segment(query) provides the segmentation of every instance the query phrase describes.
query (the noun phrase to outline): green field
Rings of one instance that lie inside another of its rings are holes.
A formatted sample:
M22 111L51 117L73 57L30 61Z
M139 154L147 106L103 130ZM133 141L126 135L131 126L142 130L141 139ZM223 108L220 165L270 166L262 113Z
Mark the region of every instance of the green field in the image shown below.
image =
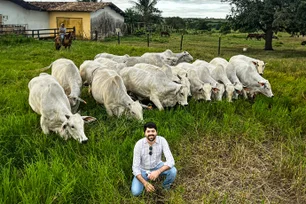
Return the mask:
M40 41L31 39L0 37L0 81L1 85L0 106L1 121L0 132L0 203L151 203L306 203L306 47L300 45L305 38L292 38L284 33L278 33L279 40L273 40L274 51L264 51L264 41L245 40L246 34L235 33L221 37L221 57L228 59L235 54L241 54L244 47L249 48L245 54L267 62L264 77L270 81L274 95L273 99L260 95L253 101L240 99L231 103L225 101L208 103L190 100L188 106L184 107L179 106L161 111L155 110L144 110L144 121L155 121L159 128L159 134L165 136L168 141L176 162L178 175L172 190L165 195L159 192L132 198L130 191L132 176L132 159L134 145L143 135L141 122L123 117L118 119L107 116L105 108L97 104L89 94L87 88L83 88L81 97L88 102L81 105L81 114L94 116L98 120L85 126L85 132L90 141L83 145L72 139L65 141L56 134L44 135L39 124L40 117L28 105L28 82L40 73L39 69L47 66L56 59L63 57L73 60L78 67L85 60L93 59L96 54L106 52L122 55L139 56L146 52L157 52L169 49L179 53L181 36L173 34L170 38L152 36L150 46L147 47L146 37L122 37L119 46L116 38L106 40L102 42L84 41L74 41L70 50L55 50L53 41ZM209 61L218 55L218 33L199 35L184 35L183 50L187 50L194 58ZM162 185L157 181L156 186Z

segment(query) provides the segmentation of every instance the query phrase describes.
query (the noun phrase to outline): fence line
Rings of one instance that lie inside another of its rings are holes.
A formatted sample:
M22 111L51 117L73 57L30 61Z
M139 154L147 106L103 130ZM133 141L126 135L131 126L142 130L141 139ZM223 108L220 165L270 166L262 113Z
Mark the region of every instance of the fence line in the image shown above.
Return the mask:
M55 36L59 34L59 32L58 28L44 29L14 29L13 27L13 30L11 30L5 29L7 30L0 29L0 35L8 34L12 34L23 35L27 37L31 37L41 39L51 39L57 37ZM75 27L71 28L66 28L66 32L73 31L75 32Z

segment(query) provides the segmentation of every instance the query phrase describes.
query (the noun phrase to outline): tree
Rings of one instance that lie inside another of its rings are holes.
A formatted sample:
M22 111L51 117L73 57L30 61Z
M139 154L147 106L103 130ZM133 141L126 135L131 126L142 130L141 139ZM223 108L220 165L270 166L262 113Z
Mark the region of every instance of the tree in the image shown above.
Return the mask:
M138 14L142 16L142 20L144 23L145 27L150 23L155 23L160 21L161 19L161 15L162 11L161 11L156 8L155 7L158 1L159 0L139 0L137 1L131 1L134 5L134 7L133 7Z
M140 22L142 17L133 9L131 8L129 8L125 10L125 22L127 25L127 31L130 35L131 34L134 32L136 26L136 22Z
M183 19L179 17L168 17L164 19L166 20L165 21L166 25L170 26L172 28L177 30L180 29L184 29L186 25L185 26L185 22L184 19Z
M278 31L279 29L284 28L285 30L291 26L295 19L299 21L295 16L297 11L300 6L301 2L305 2L305 0L220 0L223 2L229 2L232 6L231 10L232 14L227 17L234 29L235 30L242 28L246 30L259 29L265 32L265 50L273 50L272 41L273 33Z

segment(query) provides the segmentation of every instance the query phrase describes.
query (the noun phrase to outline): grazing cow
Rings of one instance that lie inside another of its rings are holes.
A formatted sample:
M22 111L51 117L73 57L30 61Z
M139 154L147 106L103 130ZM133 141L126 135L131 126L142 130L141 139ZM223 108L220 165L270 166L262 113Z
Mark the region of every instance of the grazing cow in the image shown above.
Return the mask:
M236 56L232 56L229 61L236 59L240 59L248 62L253 62L257 63L255 65L257 70L260 75L263 75L266 63L265 63L262 61L258 59L253 58L243 55L234 55Z
M38 77L34 77L28 84L29 92L29 103L31 107L37 114L41 115L40 122L41 127L44 134L48 134L52 131L57 133L66 140L71 137L81 143L85 143L88 139L84 132L84 122L86 123L91 122L96 120L96 118L89 116L82 116L77 113L76 114L72 114L69 102L67 97L63 89L54 77L50 75L45 73L41 73Z
M170 37L170 33L166 31L161 31L160 35L161 35L162 38L163 36L166 37Z
M121 69L127 66L125 63L121 63L111 60L113 59L105 58L96 58L94 61L99 63L104 66L109 67L107 68L115 71L118 73L119 73Z
M122 79L115 71L106 69L99 69L94 72L92 84L92 95L95 100L99 103L104 105L109 116L115 116L119 117L123 114L126 114L139 120L143 120L143 113L141 104L137 101L133 101L127 93L127 91Z
M249 39L253 39L254 38L258 40L265 39L265 34L251 33L249 33L246 38L248 40Z
M224 70L225 70L226 74L227 77L234 86L235 90L234 94L233 92L233 97L234 99L238 99L238 95L241 94L242 94L243 86L241 82L239 80L236 74L236 70L234 69L228 68L229 64L229 62L223 58L219 57L216 57L210 61L210 64L212 64L216 66L219 65L223 66Z
M85 60L80 66L80 75L82 79L83 83L83 85L87 86L91 86L92 82L93 72L97 69L107 69L108 67L98 62L91 60Z
M183 62L174 67L172 67L173 72L183 72L180 70L185 70L183 71L187 72L188 79L190 83L190 88L192 97L196 100L202 100L210 101L212 92L217 90L213 90L212 85L209 83L205 83L202 81L200 79L196 70L198 68L197 67L191 64Z
M174 107L177 103L181 105L188 105L187 98L187 93L184 93L182 85L176 83L171 81L166 75L163 71L155 71L156 73L134 67L126 67L120 71L120 74L128 91L130 91L135 94L141 99L148 99L153 102L156 107L160 110L162 110L166 107Z
M207 67L200 64L200 65L191 64L187 63L180 63L180 64L176 66L179 66L185 69L192 69L196 71L198 76L201 81L205 83L209 83L212 87L212 98L218 101L221 101L222 99L223 94L225 90L224 85L218 82L211 76L209 71Z
M148 57L152 56L157 55L161 56L165 58L173 58L177 59L171 64L169 65L174 66L178 64L178 63L185 62L190 62L194 59L193 58L187 51L184 51L180 53L173 53L171 50L167 49L166 51L159 53L145 53L141 56L144 57Z
M203 60L197 60L192 64L199 66L205 66L208 68L209 72L212 77L213 78L220 83L222 83L225 85L225 89L226 95L228 102L232 102L233 94L235 90L235 88L234 86L228 78L226 74L226 72L224 68L221 64L219 64L216 66L207 62Z
M99 53L101 54L97 54L94 58L94 59L99 58L107 58L119 63L125 63L126 61L130 56L126 54L122 56L118 55L111 54L107 53Z
M140 63L138 65L137 63L134 67L152 72L152 74L156 74L158 72L163 71L169 79L176 83L184 85L183 86L183 91L187 93L189 97L190 94L191 96L190 89L190 84L188 78L183 76L182 77L179 75L173 75L171 67L167 65L163 65L162 67L155 66L150 64Z
M187 51L185 51L178 53L174 53L169 49L168 49L162 53L164 54L162 55L169 57L176 57L178 59L177 64L183 62L190 62L194 59L193 58Z
M175 57L167 57L159 55L149 55L145 56L143 55L141 56L137 56L128 58L125 63L127 67L132 66L133 66L140 63L144 63L151 64L156 66L161 67L166 64L169 65L173 65L177 64L177 60L179 60Z
M247 62L243 60L239 59L233 59L228 62L236 69L237 76L243 85L248 89L249 89L254 92L259 92L263 94L268 97L272 97L274 96L272 92L271 86L268 80L264 79L257 71L255 66L256 62ZM244 94L246 98L246 94L244 93Z
M62 58L60 58L51 63L47 68L46 66L47 69L51 67L52 67L52 73L51 75L55 77L61 86L63 87L66 94L67 95L70 102L71 108L73 113L76 113L78 109L80 102L86 103L84 100L79 97L81 93L82 81L82 77L81 79L80 73L74 62L68 59Z

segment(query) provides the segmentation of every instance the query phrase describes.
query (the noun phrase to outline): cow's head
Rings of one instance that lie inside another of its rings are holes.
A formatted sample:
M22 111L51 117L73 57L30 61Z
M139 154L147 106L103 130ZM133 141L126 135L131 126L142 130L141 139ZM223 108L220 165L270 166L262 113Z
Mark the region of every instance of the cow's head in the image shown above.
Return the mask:
M186 51L184 51L183 54L183 58L185 62L189 62L193 61L193 57Z
M175 93L178 104L183 105L183 106L188 105L187 98L188 100L188 95L189 91L187 87L183 85L178 85L176 89L176 92Z
M214 97L217 101L221 101L224 93L225 92L225 88L224 84L218 83L216 86L216 88L212 88L218 90L216 91L217 92L213 91Z
M274 97L273 93L272 92L271 86L268 80L262 82L258 82L259 86L259 92L263 94L268 97Z
M140 103L138 102L140 101L134 101L136 102L132 101L134 102L130 102L126 105L128 105L128 112L129 116L130 116L138 120L143 120L143 109Z
M91 122L96 120L96 118L89 116L81 116L77 113L75 114L69 115L65 115L65 120L62 124L61 126L60 135L66 140L71 137L81 143L86 143L88 140L84 132L84 122L87 123Z

